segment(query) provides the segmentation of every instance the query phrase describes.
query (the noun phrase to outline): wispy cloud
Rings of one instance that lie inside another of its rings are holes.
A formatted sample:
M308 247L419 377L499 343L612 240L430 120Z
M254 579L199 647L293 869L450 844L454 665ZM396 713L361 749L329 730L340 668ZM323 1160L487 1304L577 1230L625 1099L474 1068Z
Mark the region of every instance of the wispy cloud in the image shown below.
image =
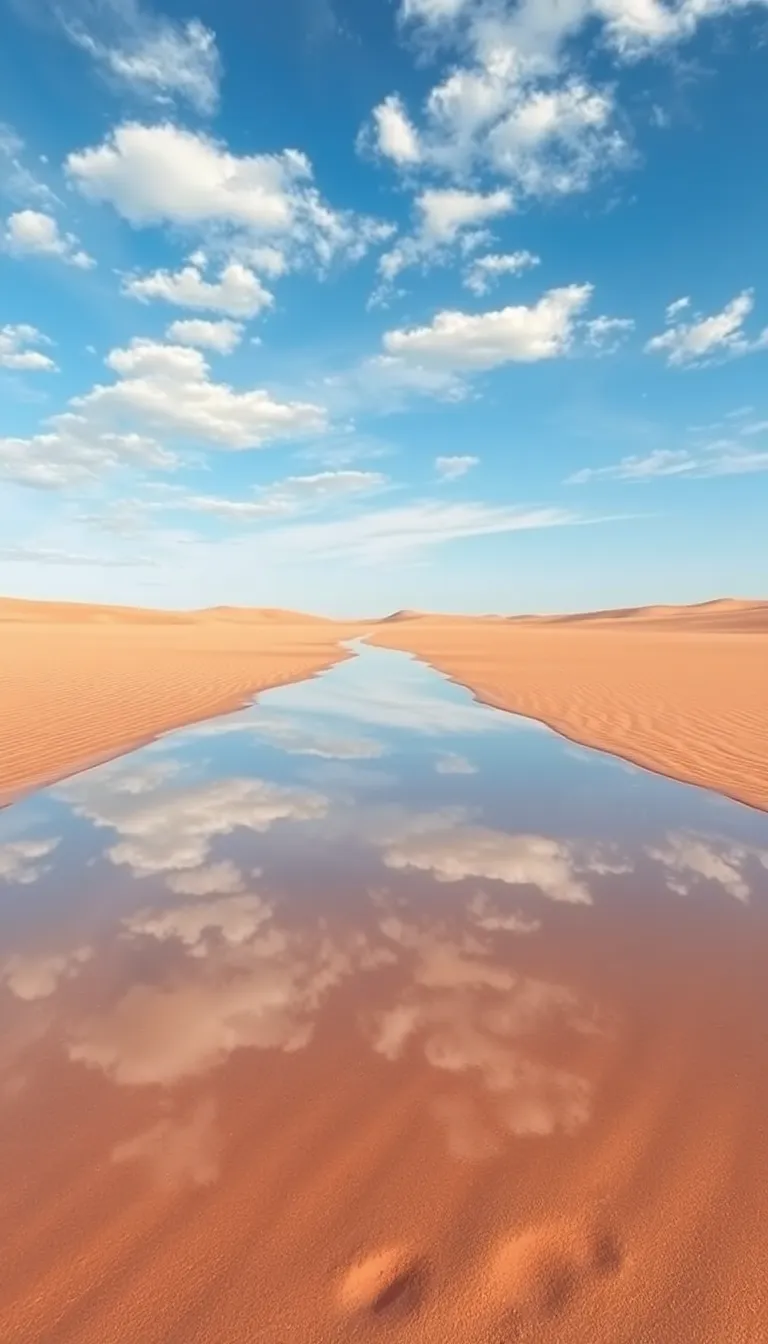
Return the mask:
M615 463L593 468L583 468L567 478L567 484L584 484L601 480L640 483L666 478L679 477L699 479L739 475L768 471L768 451L747 451L738 442L720 441L697 454L686 449L674 450L655 450L645 456L628 456Z
M662 353L670 366L699 366L718 360L737 357L768 347L768 327L751 339L744 331L744 323L754 307L754 297L751 290L745 290L734 298L718 313L708 316L697 314L689 321L676 321L682 311L688 312L690 301L687 297L671 303L666 310L666 330L648 340L645 347L647 353Z

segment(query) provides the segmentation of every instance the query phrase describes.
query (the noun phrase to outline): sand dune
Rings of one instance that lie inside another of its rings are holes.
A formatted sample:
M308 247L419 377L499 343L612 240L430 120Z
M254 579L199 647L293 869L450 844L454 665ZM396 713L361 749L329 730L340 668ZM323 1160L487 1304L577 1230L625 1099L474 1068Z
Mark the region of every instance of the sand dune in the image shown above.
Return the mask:
M745 803L768 810L768 603L726 599L691 607L652 607L577 616L499 619L427 616L394 626L381 624L370 638L373 644L407 650L473 691L479 700L540 720L575 741L614 753L643 767L716 790Z
M257 692L315 674L347 656L338 642L357 633L357 627L286 612L233 611L174 613L56 603L26 603L5 599L0 602L0 735L3 747L0 763L0 806L33 788L135 747L172 728L238 708Z

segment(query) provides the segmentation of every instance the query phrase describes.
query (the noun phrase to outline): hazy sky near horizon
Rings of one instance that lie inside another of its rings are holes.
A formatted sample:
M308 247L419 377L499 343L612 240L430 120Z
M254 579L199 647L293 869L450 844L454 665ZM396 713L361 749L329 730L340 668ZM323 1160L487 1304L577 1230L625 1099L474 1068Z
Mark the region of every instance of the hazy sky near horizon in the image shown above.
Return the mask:
M766 593L768 480L768 0L356 0L290 0L252 5L190 0L151 6L141 0L0 0L0 592L13 595L170 605L289 605L336 614L379 614L394 608L543 611Z

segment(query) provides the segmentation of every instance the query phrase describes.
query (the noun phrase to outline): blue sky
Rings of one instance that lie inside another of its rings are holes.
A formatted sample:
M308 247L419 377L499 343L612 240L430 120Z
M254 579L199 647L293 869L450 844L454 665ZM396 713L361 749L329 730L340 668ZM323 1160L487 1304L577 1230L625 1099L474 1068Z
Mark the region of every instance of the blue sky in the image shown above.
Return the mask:
M714 0L392 0L282 0L281 5L143 4L136 0L0 0L0 590L8 594L172 606L283 605L342 615L376 615L401 606L470 611L554 611L766 593L768 476L768 4Z

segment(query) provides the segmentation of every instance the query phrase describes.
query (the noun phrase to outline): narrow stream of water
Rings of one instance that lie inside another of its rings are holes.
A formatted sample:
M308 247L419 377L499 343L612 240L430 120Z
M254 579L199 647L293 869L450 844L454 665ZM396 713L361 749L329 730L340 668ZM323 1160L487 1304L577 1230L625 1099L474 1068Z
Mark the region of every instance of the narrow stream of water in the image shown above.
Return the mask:
M475 704L468 693L407 656L356 644L356 657L316 679L270 692L250 709L193 727L42 792L0 813L0 1207L5 1239L0 1335L19 1344L121 1340L283 1344L379 1337L433 1340L752 1340L733 1314L746 1298L757 1322L766 1304L755 1283L754 1246L768 1211L765 959L768 946L768 817L566 742L538 724ZM531 1273L504 1267L503 1248L532 1233L544 1239ZM353 1279L359 1258L383 1256L384 1297ZM536 1287L552 1247L567 1265L558 1290ZM587 1333L593 1312L608 1312L611 1333ZM726 1243L730 1291L717 1285Z

